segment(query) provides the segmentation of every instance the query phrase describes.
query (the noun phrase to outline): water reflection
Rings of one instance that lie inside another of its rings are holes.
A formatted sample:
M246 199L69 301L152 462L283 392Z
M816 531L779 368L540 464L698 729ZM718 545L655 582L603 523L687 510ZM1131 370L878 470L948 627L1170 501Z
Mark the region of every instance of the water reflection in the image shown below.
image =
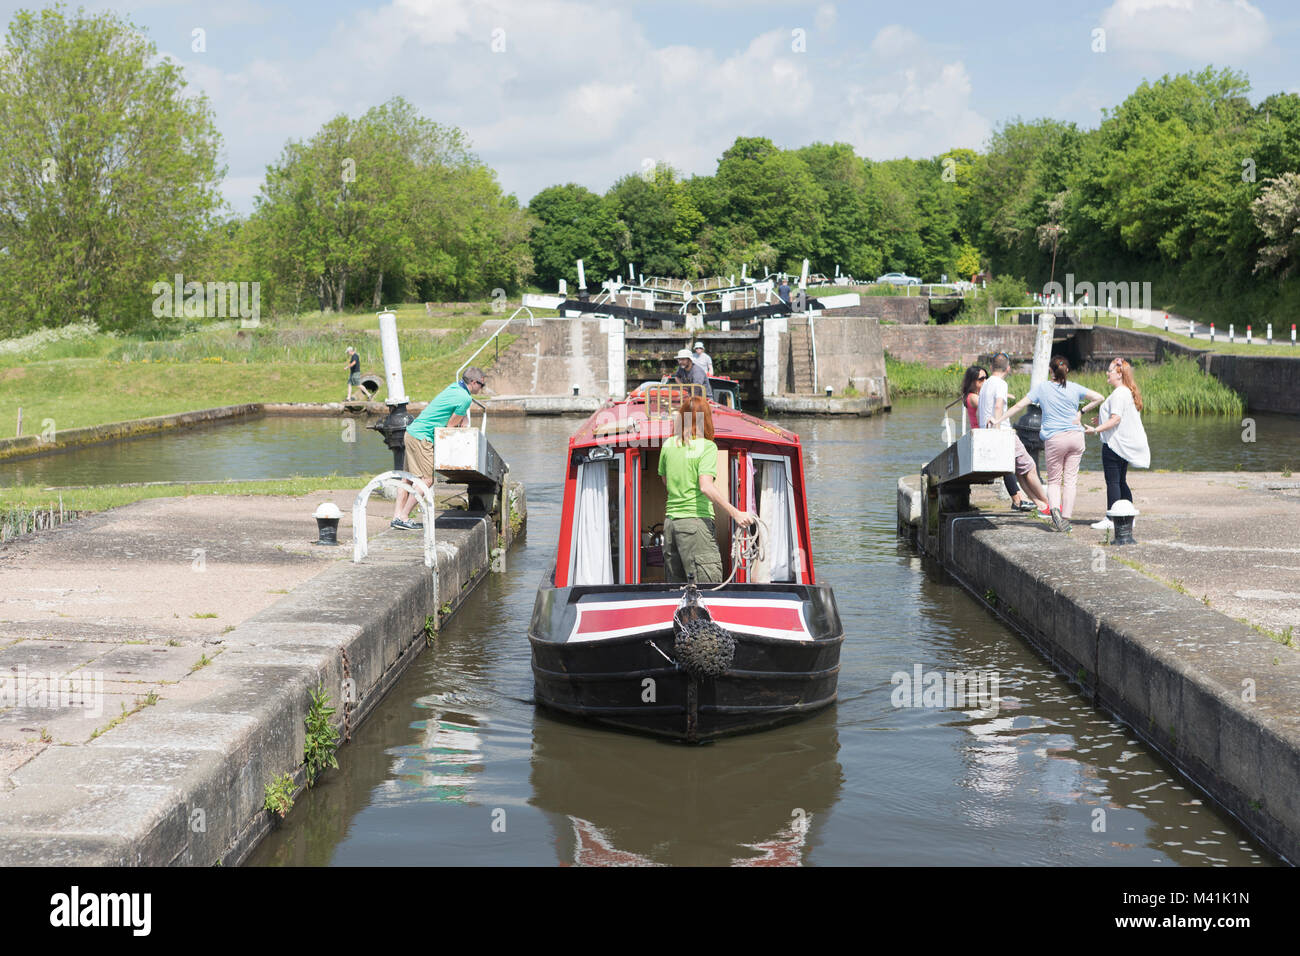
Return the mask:
M800 865L817 840L822 818L838 801L845 777L838 759L838 732L832 711L801 724L761 734L722 740L708 746L692 747L627 736L540 715L534 725L530 803L547 812L553 823L558 861L604 866L625 858L643 865Z

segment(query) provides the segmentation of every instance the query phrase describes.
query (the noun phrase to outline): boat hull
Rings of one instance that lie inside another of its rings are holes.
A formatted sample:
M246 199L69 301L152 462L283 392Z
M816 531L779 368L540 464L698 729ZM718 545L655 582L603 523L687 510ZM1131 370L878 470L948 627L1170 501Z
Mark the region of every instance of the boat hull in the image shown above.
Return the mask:
M537 703L554 711L622 729L696 743L764 729L814 714L835 703L843 632L831 588L813 585L733 585L721 592L705 592L702 601L716 621L736 638L735 654L727 671L715 677L700 677L675 664L672 613L684 593L678 585L555 588L544 585L539 591L529 635Z

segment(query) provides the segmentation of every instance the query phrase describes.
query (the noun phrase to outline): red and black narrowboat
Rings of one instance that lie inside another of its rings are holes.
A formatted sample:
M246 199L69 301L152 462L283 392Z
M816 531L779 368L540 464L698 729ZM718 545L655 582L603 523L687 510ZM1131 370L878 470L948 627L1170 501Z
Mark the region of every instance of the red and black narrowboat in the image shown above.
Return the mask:
M660 445L672 434L672 410L694 386L647 386L593 414L568 442L561 528L554 565L538 592L529 632L537 703L549 709L619 728L694 742L766 728L814 713L835 702L843 631L832 589L816 579L806 501L807 492L799 436L783 428L716 403L711 405L718 456L717 478L737 509L757 514L765 528L764 554L733 554L731 521L718 521L717 534L726 583L691 586L665 581L661 542L666 492L657 470Z

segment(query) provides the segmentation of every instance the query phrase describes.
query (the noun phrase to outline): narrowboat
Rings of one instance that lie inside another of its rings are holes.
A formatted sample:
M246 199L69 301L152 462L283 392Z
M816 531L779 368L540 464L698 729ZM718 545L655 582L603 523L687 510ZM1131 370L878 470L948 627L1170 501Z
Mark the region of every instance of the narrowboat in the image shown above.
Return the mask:
M835 703L843 631L832 588L816 579L807 509L802 450L797 434L737 410L712 402L718 482L738 510L757 514L764 534L742 536L729 520L717 521L717 533L725 580L720 584L666 582L662 543L666 490L658 475L659 448L672 433L672 412L699 385L646 385L593 414L570 439L566 452L561 528L554 563L539 588L529 629L536 702L545 708L612 727L695 743L762 729L812 714Z

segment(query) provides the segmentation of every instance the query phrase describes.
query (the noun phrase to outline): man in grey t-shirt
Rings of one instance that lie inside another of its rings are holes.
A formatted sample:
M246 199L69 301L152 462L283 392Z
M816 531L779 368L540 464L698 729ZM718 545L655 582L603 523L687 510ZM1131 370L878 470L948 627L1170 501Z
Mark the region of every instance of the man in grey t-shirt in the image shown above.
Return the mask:
M695 364L692 354L688 349L682 349L677 354L678 368L674 374L673 380L683 384L696 384L704 386L704 395L709 401L713 401L713 392L706 373L702 366Z

